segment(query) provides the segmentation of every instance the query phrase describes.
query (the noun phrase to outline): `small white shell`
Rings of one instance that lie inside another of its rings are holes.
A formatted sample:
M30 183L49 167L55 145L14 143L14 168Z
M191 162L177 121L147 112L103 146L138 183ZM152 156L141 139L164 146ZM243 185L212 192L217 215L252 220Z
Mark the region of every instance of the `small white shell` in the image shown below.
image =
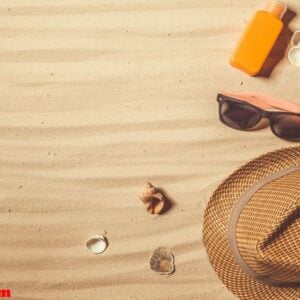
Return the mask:
M299 47L300 45L300 30L299 30L294 33L291 41L292 47Z
M300 46L296 46L298 47L292 47L289 51L288 57L291 64L295 66L300 67Z
M175 270L174 257L172 253L169 249L165 248L157 248L153 253L150 259L150 267L152 271L161 275L168 275L172 274Z
M288 54L288 58L291 64L295 66L300 67L300 30L299 30L295 32L291 40L291 44L292 46Z
M108 245L107 239L105 237L101 236L99 236L91 238L87 241L86 246L92 253L97 254L103 253L106 249Z

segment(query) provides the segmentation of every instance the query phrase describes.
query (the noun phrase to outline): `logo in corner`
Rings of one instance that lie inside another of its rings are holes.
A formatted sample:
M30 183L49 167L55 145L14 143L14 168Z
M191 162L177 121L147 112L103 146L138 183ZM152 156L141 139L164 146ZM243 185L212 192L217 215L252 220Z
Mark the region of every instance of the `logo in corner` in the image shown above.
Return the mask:
M9 289L0 289L0 298L10 298L11 296L11 290Z

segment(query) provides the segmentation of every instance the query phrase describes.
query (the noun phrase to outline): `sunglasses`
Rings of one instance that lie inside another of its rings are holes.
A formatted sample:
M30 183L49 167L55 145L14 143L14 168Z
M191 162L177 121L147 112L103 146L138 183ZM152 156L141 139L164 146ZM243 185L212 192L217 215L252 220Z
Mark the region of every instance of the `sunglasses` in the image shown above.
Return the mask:
M234 93L226 93L218 94L217 99L219 106L219 113L220 121L227 126L238 130L249 131L262 128L266 120L269 120L269 125L273 133L279 138L291 141L300 141L300 105L298 105L281 100L258 94L239 92Z

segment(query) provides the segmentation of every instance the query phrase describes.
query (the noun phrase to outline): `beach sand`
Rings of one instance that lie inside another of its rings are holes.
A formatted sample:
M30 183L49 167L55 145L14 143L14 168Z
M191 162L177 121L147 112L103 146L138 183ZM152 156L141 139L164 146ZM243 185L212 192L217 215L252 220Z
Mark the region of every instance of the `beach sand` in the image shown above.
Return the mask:
M0 207L1 212L0 225L0 289L11 289L13 299L90 299L187 300L191 299L212 300L236 299L221 283L209 263L202 241L202 216L205 205L216 186L231 173L251 159L272 150L295 145L275 137L269 129L253 132L239 132L226 127L218 122L217 92L238 90L259 92L300 103L299 68L289 65L286 54L269 78L251 78L228 65L229 56L247 22L262 2L257 0L220 0L210 1L182 0L124 1L68 0L0 0L0 87L1 91L0 112ZM149 182L163 189L175 205L163 216L149 216L138 197L145 182ZM167 247L174 251L176 270L172 276L157 275L150 270L149 261L152 251L159 247ZM86 240L95 235L105 235L110 244L102 255L92 255L85 247ZM300 14L299 0L288 0L289 7ZM300 28L299 16L290 23L290 29Z

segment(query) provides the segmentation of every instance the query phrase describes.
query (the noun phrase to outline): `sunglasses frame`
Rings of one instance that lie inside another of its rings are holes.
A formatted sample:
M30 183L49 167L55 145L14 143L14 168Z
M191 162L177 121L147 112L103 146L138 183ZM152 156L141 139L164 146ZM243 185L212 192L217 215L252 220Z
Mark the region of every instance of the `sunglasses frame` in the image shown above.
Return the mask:
M242 131L251 131L251 129L247 130L248 129L241 129L234 127L231 126L224 121L221 110L224 102L229 101L241 104L245 106L251 107L255 109L259 114L259 120L256 125L260 122L262 118L267 118L269 121L269 125L271 130L275 136L281 139L286 140L293 142L298 142L300 141L300 137L295 139L284 138L284 137L278 135L273 127L273 124L274 116L283 115L296 116L300 116L300 113L284 111L269 111L262 108L254 105L242 100L232 97L221 94L217 94L217 101L219 104L219 120L225 125L230 128Z

